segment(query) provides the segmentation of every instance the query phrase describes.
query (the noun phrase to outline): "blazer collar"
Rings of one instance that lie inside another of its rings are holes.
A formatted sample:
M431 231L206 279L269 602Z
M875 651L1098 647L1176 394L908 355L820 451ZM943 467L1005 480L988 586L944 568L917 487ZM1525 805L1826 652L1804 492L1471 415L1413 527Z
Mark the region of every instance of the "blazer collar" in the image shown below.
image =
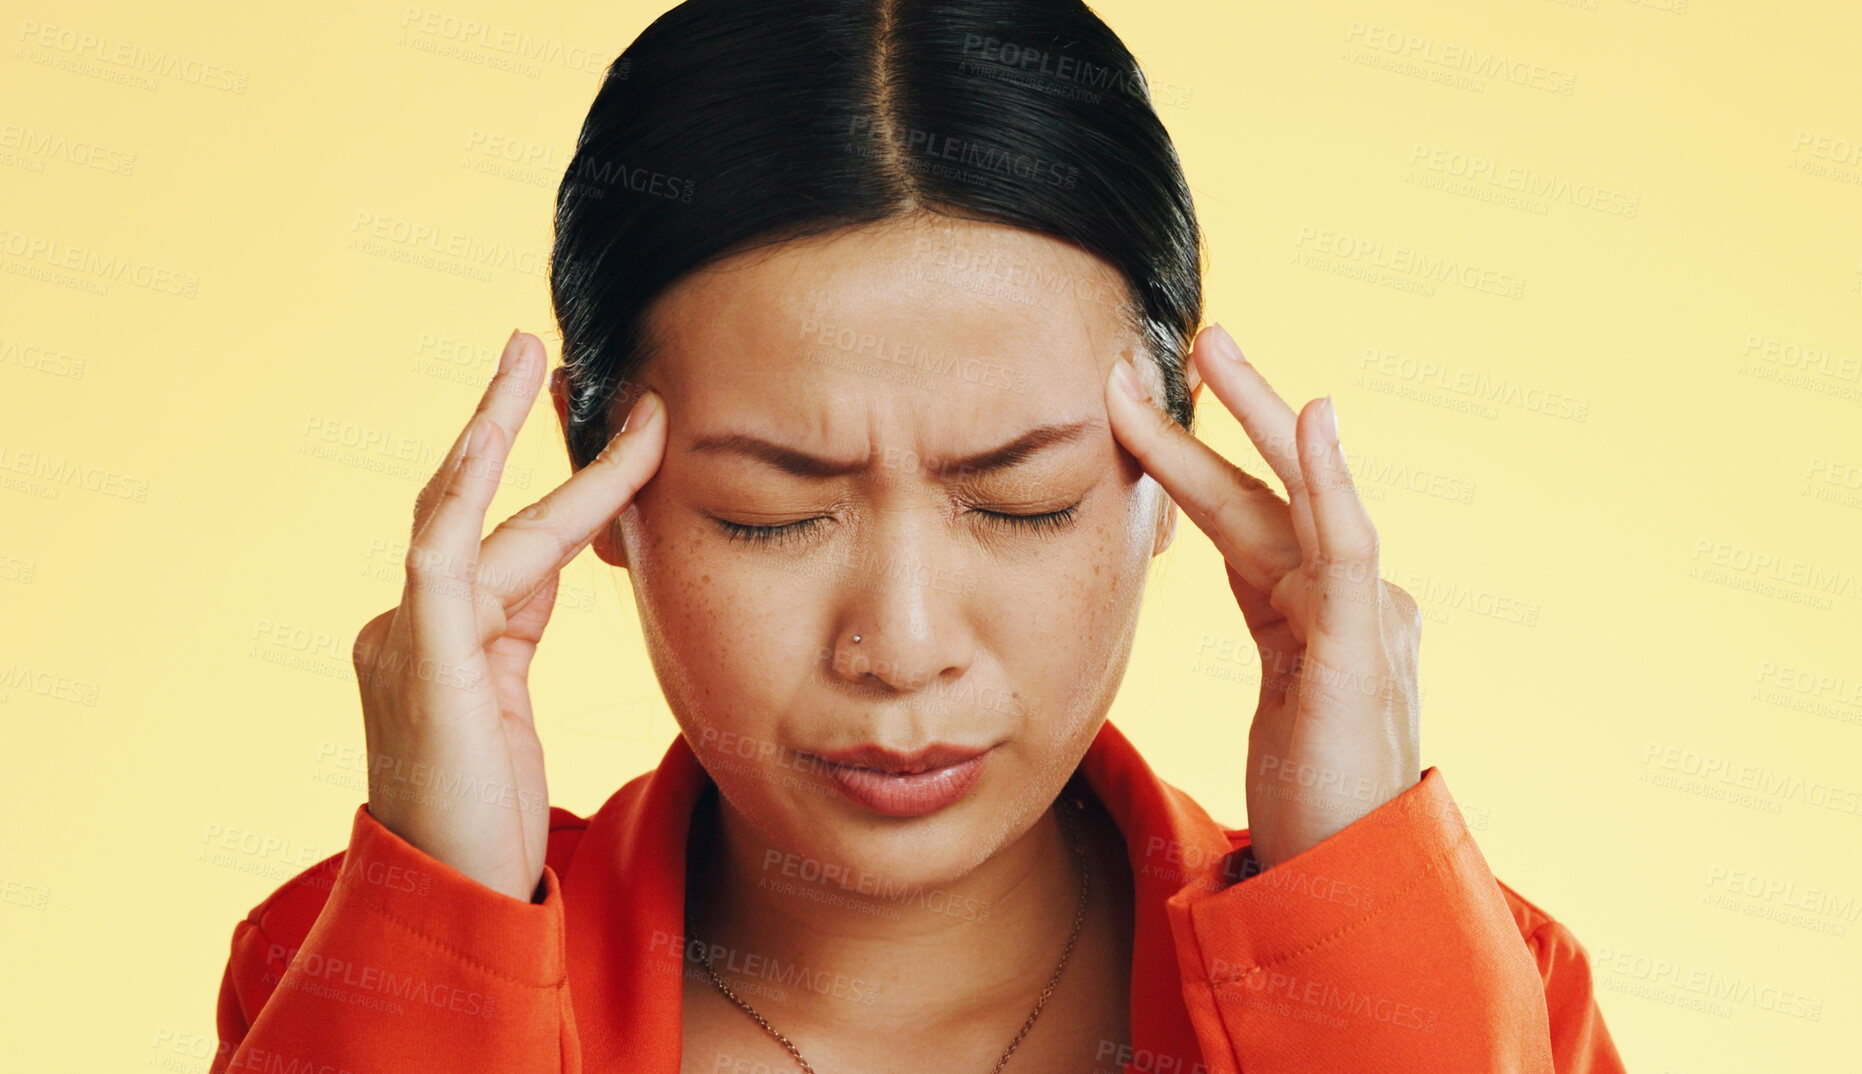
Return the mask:
M681 1038L685 848L693 806L712 781L682 736L676 736L655 770L619 788L591 818L575 852L575 863L561 879L572 958L569 970L574 1019L585 1069L678 1073ZM1199 977L1199 964L1180 971L1179 944L1166 913L1165 902L1189 885L1220 886L1221 858L1247 843L1245 834L1224 829L1187 795L1156 777L1128 739L1107 719L1076 769L1115 819L1125 839L1136 897L1130 989L1132 1049L1144 1066L1193 1071L1200 1052L1181 990L1184 977ZM1099 1069L1120 1069L1135 1057L1106 1056Z

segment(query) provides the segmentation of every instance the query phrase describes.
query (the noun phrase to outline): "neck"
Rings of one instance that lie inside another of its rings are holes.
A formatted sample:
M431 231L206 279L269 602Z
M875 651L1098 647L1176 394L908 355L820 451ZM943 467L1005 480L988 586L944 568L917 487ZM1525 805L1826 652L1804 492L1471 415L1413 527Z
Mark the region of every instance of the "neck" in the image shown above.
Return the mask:
M947 1044L958 1038L1001 1049L1026 1018L1059 964L1079 907L1082 862L1056 811L1075 808L1064 797L1021 836L961 878L932 890L906 886L903 896L890 898L831 880L774 877L761 864L789 849L772 845L713 788L699 799L688 844L687 932L712 952L712 968L742 998L792 1040L802 1036L832 1037L882 1026L909 1026ZM1100 903L1107 883L1096 861L1090 875L1094 903ZM1072 973L1093 920L1092 908L1062 980ZM1075 811L1075 828L1086 842L1086 821Z

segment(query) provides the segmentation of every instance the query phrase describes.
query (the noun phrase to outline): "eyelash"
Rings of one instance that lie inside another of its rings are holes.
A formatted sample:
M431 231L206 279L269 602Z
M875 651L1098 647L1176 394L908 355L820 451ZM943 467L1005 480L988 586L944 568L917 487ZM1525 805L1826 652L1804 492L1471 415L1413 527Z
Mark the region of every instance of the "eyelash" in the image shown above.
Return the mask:
M717 519L730 541L742 540L758 544L776 544L802 537L825 519L818 517L778 526L747 525ZM1035 515L1018 515L980 510L975 511L997 525L1037 533L1056 533L1075 521L1080 501L1064 509Z

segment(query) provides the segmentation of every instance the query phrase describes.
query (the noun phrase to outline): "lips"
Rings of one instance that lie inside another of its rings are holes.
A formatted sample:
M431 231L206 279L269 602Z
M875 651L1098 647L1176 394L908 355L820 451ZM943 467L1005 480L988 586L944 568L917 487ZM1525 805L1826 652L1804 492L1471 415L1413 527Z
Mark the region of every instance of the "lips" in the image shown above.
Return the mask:
M821 771L849 798L884 816L917 817L948 807L963 798L978 781L985 759L994 747L981 748L934 744L907 753L873 745L808 754L821 762Z
M942 743L933 743L913 751L899 751L873 744L864 744L853 748L830 751L808 751L812 756L831 763L874 770L886 774L913 774L955 765L987 752L990 747L967 747Z

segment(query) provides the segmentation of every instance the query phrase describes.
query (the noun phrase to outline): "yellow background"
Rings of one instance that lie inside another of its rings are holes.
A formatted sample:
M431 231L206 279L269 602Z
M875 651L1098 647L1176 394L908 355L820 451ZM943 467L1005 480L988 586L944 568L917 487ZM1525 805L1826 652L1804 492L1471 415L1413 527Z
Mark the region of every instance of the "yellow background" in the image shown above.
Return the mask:
M1862 662L1862 382L1862 20L1853 4L1653 0L1286 4L1117 0L1096 7L1145 64L1193 184L1209 239L1208 308L1293 404L1333 392L1346 451L1384 540L1385 572L1424 607L1424 763L1440 766L1496 874L1569 925L1593 955L1604 1015L1633 1071L1840 1069L1856 1061L1862 984ZM360 714L347 649L361 623L397 600L399 546L421 474L380 469L397 450L431 459L453 440L513 325L554 340L544 275L553 192L602 69L663 5L473 2L461 5L16 4L0 26L0 709L5 729L0 896L5 1067L17 1069L204 1071L232 924L300 866L341 848L362 789ZM1256 671L1212 545L1191 527L1154 572L1137 651L1113 716L1158 771L1228 822L1244 821L1240 775ZM646 661L625 582L587 553L575 563L533 677L555 803L585 814L659 758L675 731ZM507 247L516 258L473 275L352 247L358 221L383 219ZM554 419L539 399L493 513L515 512L568 474ZM1821 1004L1816 1021L1748 999L1688 1009L1692 971ZM568 62L510 66L508 53L457 39L462 19L562 46ZM1199 421L1217 448L1265 476L1234 419L1206 392ZM1473 274L1418 294L1398 248L1455 261ZM1554 189L1540 196L1462 175L1475 157ZM316 455L320 429L385 438L392 449ZM1505 55L1522 81L1456 71L1453 55ZM188 61L140 74L118 48ZM213 858L226 838L264 848ZM95 257L133 266L110 281Z

